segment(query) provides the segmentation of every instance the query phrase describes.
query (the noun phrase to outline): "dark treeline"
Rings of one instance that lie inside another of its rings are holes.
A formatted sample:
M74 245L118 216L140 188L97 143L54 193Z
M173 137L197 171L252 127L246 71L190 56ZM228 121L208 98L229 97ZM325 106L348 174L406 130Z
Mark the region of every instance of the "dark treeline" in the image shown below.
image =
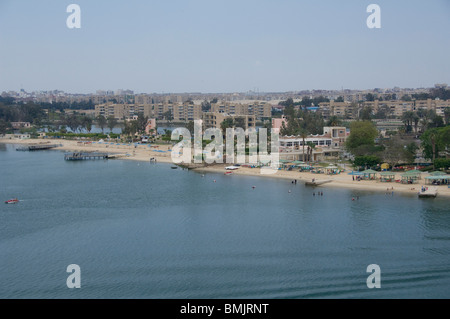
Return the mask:
M64 102L55 102L51 103L47 102L29 102L18 101L12 97L0 97L0 104L7 105L28 105L31 103L31 105L35 105L39 106L43 109L48 109L52 111L57 111L55 110L64 111L65 109L84 110L88 110L95 109L95 105L91 99L88 101L72 102L74 103Z
M39 124L42 119L46 117L46 115L42 107L38 105L34 104L18 104L6 105L0 102L0 119L6 122L29 122L33 124Z
M299 102L294 102L292 98L289 98L285 101L280 102L279 104L283 106L288 107L300 106L305 107L318 106L319 103L326 102L330 102L330 100L329 99L322 96L318 96L320 97L315 97L311 99L312 98L305 97Z
M95 109L95 105L91 100L87 101L84 101L71 103L63 102L56 102L52 103L44 102L38 103L42 108L47 109L54 111L57 110L62 111L66 109L84 110L88 110Z

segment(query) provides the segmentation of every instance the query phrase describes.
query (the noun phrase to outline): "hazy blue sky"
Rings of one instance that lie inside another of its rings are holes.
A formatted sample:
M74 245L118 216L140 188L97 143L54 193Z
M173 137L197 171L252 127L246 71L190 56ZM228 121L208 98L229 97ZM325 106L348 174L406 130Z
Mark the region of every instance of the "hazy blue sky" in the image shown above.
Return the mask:
M309 89L332 89L351 88L357 89L395 87L429 87L442 82L450 84L450 0L376 0L372 1L352 0L270 0L166 0L152 1L22 0L18 1L0 0L0 91L24 89L28 91L60 89L68 92L91 93L98 89L132 89L139 93L166 92L243 92L257 88L261 91L283 91ZM71 2L81 6L81 29L68 29L66 8ZM366 8L371 2L381 6L381 29L368 29Z

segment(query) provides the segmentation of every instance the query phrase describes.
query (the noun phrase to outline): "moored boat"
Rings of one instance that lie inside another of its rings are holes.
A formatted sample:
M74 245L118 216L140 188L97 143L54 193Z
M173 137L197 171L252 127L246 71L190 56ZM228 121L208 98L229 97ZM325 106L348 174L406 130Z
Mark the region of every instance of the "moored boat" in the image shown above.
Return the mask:
M437 197L437 192L438 194L437 188L424 188L426 189L422 189L421 192L418 193L418 197L421 198L433 198Z

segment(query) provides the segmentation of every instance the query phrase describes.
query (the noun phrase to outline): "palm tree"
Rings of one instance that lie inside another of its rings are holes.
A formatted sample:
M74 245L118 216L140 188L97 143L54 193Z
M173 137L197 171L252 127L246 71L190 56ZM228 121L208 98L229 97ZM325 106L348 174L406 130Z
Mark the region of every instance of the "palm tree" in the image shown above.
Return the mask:
M341 120L336 117L338 116L331 116L327 123L327 126L339 126L343 123L342 122Z
M309 142L307 143L308 147L308 163L309 165L312 159L313 151L315 148L315 144L311 142Z
M89 134L92 128L92 119L90 117L86 116L84 116L81 121L82 125L82 127L86 129L86 130Z
M305 161L305 139L307 138L308 134L306 130L305 129L301 129L299 136L301 137L303 141L302 144L303 149L302 154L302 161Z
M415 112L413 113L413 117L412 119L414 123L414 128L415 134L417 134L418 126L418 122L419 124L420 119L419 115Z
M403 113L402 117L402 121L405 125L405 132L408 132L411 127L412 127L412 123L414 119L414 112L410 111L407 111Z

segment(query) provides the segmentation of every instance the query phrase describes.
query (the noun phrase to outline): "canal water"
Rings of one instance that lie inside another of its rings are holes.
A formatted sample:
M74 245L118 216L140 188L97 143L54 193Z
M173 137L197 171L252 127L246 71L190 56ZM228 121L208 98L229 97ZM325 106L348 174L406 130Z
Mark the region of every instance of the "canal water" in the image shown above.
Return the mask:
M169 164L114 160L67 162L60 151L17 152L13 145L0 145L0 193L2 201L16 197L21 200L17 205L0 205L0 298L213 298L259 298L263 299L320 298L450 298L450 219L449 200L445 198L423 199L410 195L376 193L367 191L324 187L315 191L322 191L324 196L312 196L313 189L286 180L195 172L172 168ZM81 289L68 289L67 284L67 265L78 264L81 270ZM367 266L377 264L381 271L381 289L368 289L366 281L369 275Z

